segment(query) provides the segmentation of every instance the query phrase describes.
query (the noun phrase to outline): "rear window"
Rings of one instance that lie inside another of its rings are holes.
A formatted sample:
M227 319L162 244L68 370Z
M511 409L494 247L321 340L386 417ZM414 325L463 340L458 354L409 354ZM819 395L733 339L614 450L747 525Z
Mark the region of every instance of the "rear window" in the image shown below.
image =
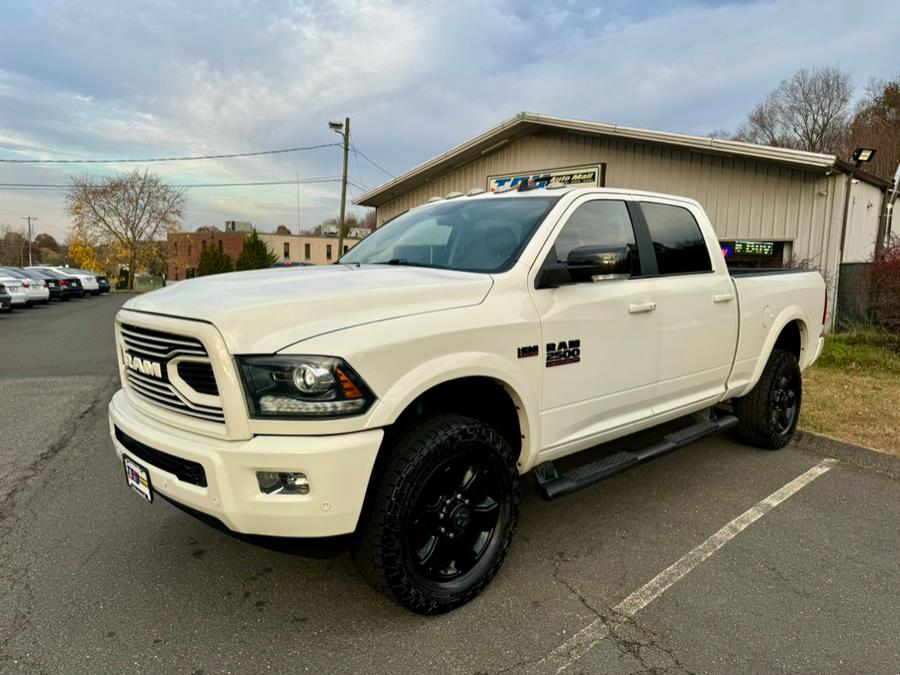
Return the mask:
M690 211L684 208L665 204L642 202L641 207L648 227L656 257L659 274L666 275L708 272L713 269L705 241L699 226Z

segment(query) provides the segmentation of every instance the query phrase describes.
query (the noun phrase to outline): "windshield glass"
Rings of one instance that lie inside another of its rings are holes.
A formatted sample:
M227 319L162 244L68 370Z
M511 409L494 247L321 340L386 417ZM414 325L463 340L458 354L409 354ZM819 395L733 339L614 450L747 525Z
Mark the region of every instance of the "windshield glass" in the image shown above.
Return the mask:
M368 236L340 259L342 263L414 265L477 272L501 272L511 267L539 224L558 200L559 196L510 197L442 202L416 209L397 217Z

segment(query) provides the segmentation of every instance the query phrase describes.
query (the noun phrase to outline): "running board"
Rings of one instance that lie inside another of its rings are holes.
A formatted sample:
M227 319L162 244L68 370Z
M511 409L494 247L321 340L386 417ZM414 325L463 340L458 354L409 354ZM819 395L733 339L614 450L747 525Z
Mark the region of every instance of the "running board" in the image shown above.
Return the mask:
M552 462L544 462L535 468L539 491L544 499L549 500L569 494L577 490L607 479L645 462L655 459L710 435L732 428L738 424L738 419L733 415L725 415L714 419L693 425L667 435L659 442L635 451L624 451L583 465L563 474L559 474Z

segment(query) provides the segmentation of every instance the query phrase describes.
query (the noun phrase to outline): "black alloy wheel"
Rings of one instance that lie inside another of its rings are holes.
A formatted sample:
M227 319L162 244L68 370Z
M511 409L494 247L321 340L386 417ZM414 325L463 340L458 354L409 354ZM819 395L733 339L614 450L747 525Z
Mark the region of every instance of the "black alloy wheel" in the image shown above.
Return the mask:
M454 579L471 571L482 558L497 535L497 526L501 511L502 489L496 476L484 465L484 461L472 449L461 456L447 460L438 466L427 479L412 510L407 539L407 544L420 573L426 578L440 582Z
M747 395L733 400L734 411L739 420L738 435L745 443L770 450L777 450L788 444L796 431L802 400L802 377L797 358L793 353L780 349L774 349L756 386Z
M520 494L517 458L503 435L479 420L442 413L419 421L387 443L387 455L374 479L351 552L360 572L374 586L405 607L420 614L444 613L471 600L485 588L499 569L510 546L519 511Z

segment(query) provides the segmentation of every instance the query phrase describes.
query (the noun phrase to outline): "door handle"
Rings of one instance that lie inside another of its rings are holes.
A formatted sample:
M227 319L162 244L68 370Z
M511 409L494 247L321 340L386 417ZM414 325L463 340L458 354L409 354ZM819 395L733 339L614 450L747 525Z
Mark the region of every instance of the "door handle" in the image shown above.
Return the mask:
M646 302L648 303L633 304L629 304L628 310L630 314L646 313L654 311L656 308L656 302Z
M717 294L713 295L713 299L714 303L720 303L729 302L734 299L734 295L730 293L723 294Z

